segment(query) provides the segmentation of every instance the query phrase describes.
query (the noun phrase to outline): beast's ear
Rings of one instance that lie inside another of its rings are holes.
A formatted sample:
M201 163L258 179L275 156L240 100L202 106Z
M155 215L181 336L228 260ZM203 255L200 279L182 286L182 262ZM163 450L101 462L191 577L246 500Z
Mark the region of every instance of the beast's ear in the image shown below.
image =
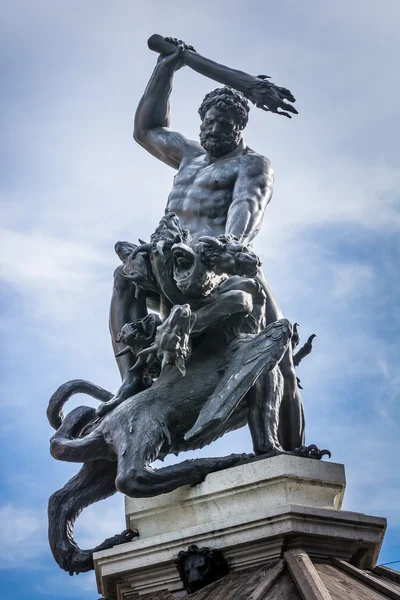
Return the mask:
M137 247L137 245L131 243L126 241L118 241L115 245L115 250L121 261L121 262L125 264L129 256Z

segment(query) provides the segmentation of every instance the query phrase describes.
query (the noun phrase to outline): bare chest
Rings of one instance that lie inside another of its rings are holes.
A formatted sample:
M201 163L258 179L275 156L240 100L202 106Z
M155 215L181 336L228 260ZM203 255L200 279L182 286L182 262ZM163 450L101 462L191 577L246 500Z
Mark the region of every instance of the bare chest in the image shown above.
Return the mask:
M228 160L220 161L210 164L205 164L203 157L199 157L190 163L183 166L177 174L174 180L174 185L189 185L193 187L203 188L209 191L224 189L231 189L235 181L237 172L236 165L234 160Z
M237 168L233 161L222 161L207 165L201 156L189 164L182 166L174 179L174 186L169 198L169 207L178 214L195 212L200 216L215 218L226 216L227 211L232 201L232 194L237 175Z

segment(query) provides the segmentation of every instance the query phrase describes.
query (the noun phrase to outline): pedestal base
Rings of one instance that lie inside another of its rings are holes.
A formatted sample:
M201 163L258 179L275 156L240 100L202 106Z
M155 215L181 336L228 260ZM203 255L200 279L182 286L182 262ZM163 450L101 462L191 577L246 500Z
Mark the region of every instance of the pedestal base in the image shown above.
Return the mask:
M180 550L185 550L189 545L208 546L222 551L232 570L236 570L258 565L280 557L288 549L302 547L313 559L325 561L332 556L346 560L352 559L364 568L372 568L376 562L386 525L385 519L340 510L345 487L344 469L342 465L288 456L281 456L241 465L231 469L209 475L203 483L193 488L185 487L164 495L148 499L126 499L126 526L139 529L140 537L129 543L96 554L94 560L99 589L108 599L126 600L134 593L142 594L165 589L175 592L183 589L174 561Z

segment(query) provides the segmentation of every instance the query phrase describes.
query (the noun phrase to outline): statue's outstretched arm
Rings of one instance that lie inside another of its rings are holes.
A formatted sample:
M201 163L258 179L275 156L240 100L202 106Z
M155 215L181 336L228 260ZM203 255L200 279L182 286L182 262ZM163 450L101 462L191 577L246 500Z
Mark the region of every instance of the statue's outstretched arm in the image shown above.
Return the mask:
M185 152L191 145L196 145L195 142L191 142L182 135L169 129L170 123L170 95L172 88L173 74L184 65L182 57L183 47L179 45L174 53L160 57L147 86L143 96L138 105L135 116L133 137L140 145L157 158L174 168L178 169Z
M190 47L186 47L182 55L185 64L197 72L222 84L231 87L240 91L259 108L291 118L291 114L297 114L297 110L290 103L296 102L293 94L286 88L276 85L268 80L269 76L263 75L253 76L244 72L215 62L203 56ZM167 55L174 51L174 43L169 39L156 34L149 38L148 45L151 50Z

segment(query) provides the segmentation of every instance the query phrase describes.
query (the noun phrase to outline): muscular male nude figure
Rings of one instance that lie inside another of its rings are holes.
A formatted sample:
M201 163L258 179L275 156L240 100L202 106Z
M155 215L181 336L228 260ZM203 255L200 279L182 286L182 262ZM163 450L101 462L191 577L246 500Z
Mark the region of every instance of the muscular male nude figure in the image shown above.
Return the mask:
M178 171L174 179L173 188L168 199L167 208L178 215L182 227L188 230L195 241L202 236L218 236L222 234L233 234L246 244L252 241L259 231L266 207L272 197L273 173L269 160L246 146L242 136L243 130L247 123L249 109L247 101L242 94L228 88L222 88L209 93L198 110L202 121L200 129L200 143L186 139L182 134L169 130L169 100L174 72L183 66L181 54L183 50L180 46L174 54L160 57L137 109L135 117L134 139L153 155ZM304 424L301 399L297 385L290 348L280 364L284 378L285 386L281 409L281 442L284 449L291 450L303 445ZM113 342L124 323L142 318L146 313L146 292L135 293L135 286L123 278L117 268L110 314L110 322ZM140 390L140 383L133 374L127 372L134 362L131 354L118 358L123 384L118 394L125 397ZM259 277L267 296L267 324L279 319L282 315L260 271Z

